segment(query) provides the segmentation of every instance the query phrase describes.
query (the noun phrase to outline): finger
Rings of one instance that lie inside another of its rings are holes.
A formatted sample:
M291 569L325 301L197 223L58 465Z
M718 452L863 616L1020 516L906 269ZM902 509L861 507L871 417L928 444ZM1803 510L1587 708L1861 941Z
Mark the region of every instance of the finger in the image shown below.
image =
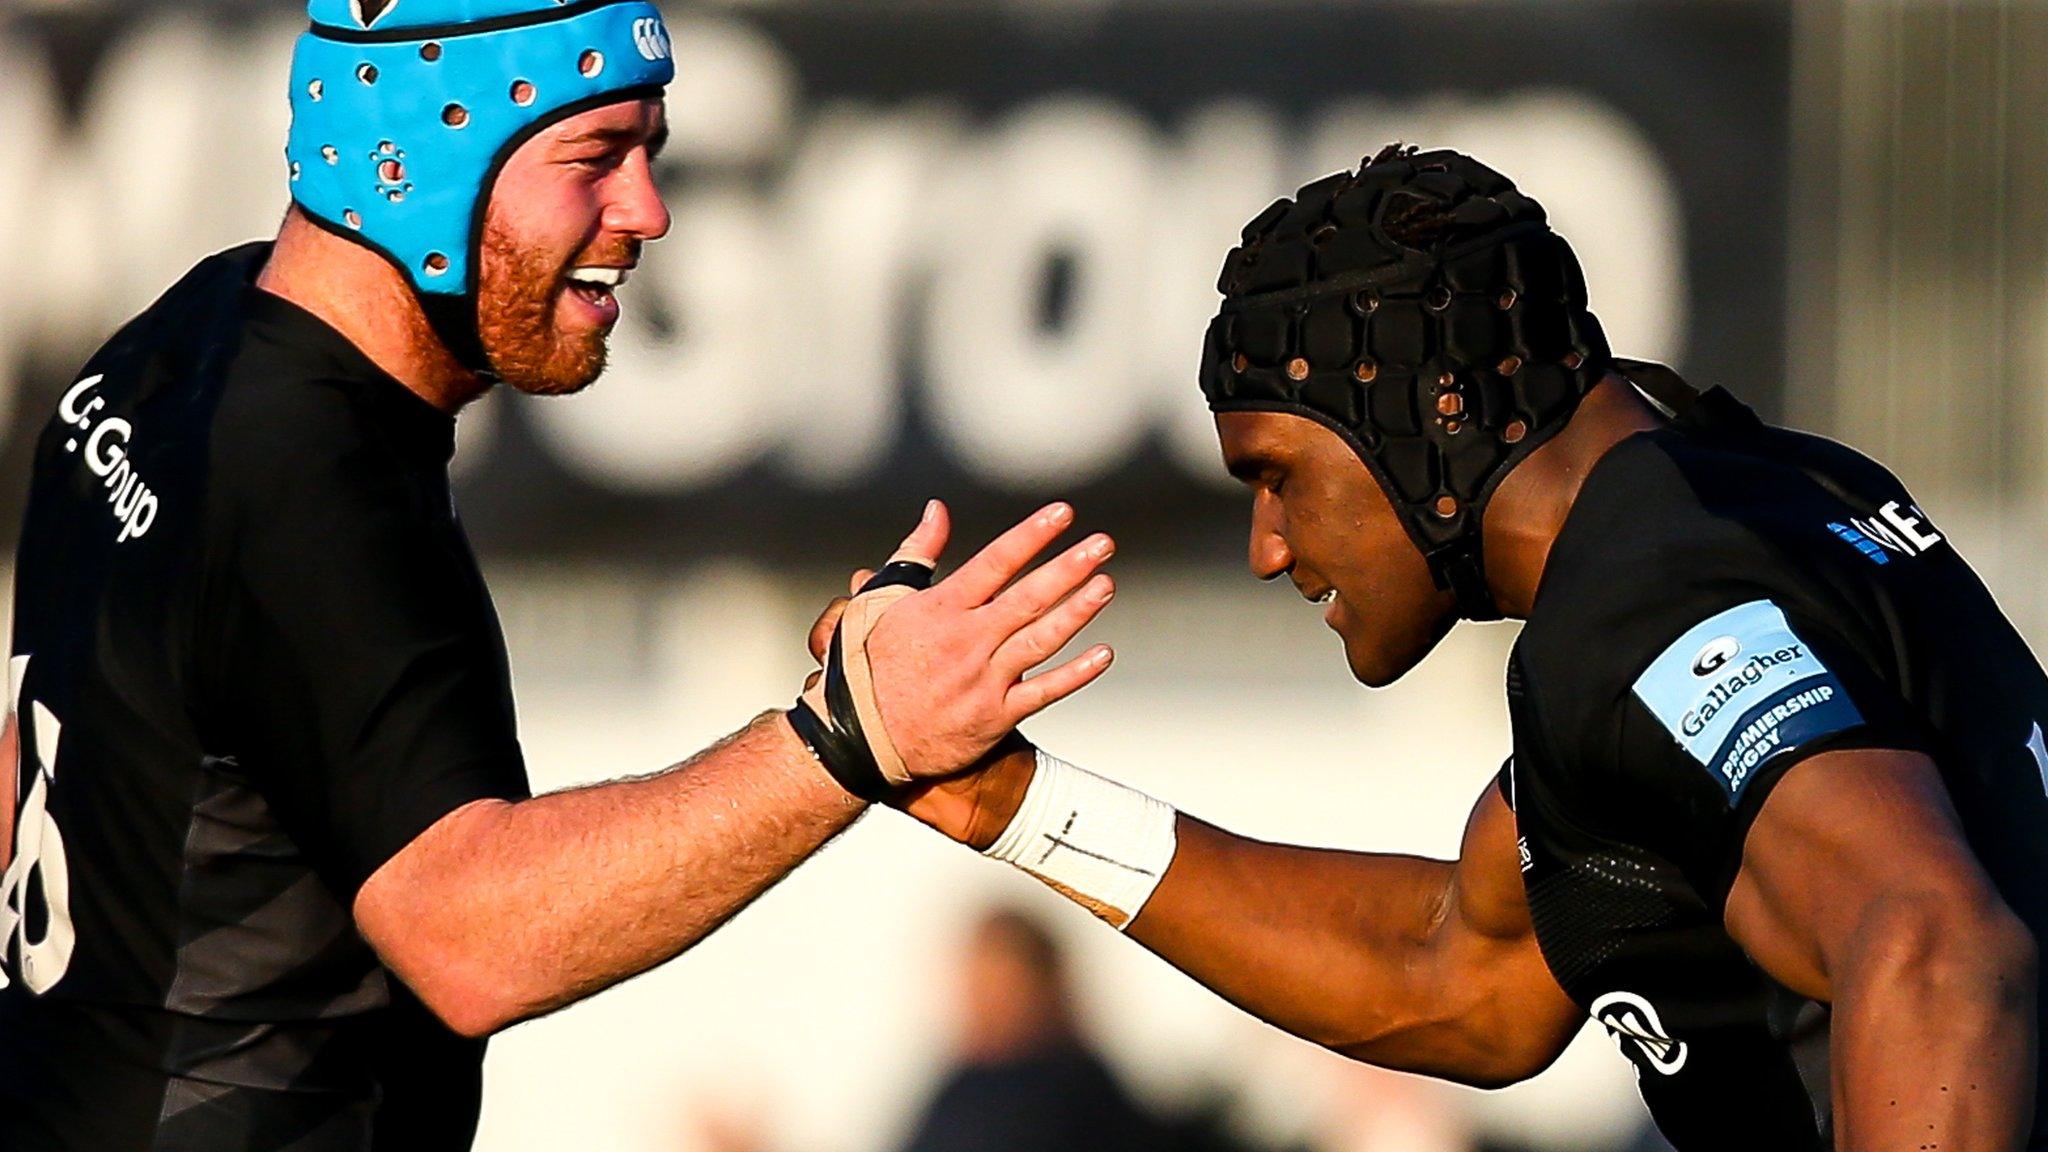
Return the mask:
M1048 612L1018 631L998 648L992 662L996 671L1008 678L1018 677L1057 654L1109 605L1114 595L1114 582L1107 574L1097 574L1080 589Z
M1108 535L1097 533L1025 575L1000 594L990 606L1008 620L1011 632L1025 627L1068 597L1085 583L1114 555L1115 543Z
M941 584L957 602L972 607L983 605L1020 573L1029 562L1072 524L1074 516L1073 508L1063 501L1047 506L1002 534L964 564Z
M862 568L855 571L850 579L849 590L849 595L857 595L863 587L876 573L873 569Z
M1114 659L1113 651L1106 645L1098 645L1079 657L1050 671L1017 684L1006 694L1005 705L1009 712L1006 723L1015 726L1047 707L1062 700L1085 687L1107 671Z
M814 659L822 664L832 636L849 601L845 596L833 600L818 617L809 633L808 648Z
M951 528L949 511L941 500L929 500L916 528L905 538L891 557L891 562L912 561L935 567L949 539Z

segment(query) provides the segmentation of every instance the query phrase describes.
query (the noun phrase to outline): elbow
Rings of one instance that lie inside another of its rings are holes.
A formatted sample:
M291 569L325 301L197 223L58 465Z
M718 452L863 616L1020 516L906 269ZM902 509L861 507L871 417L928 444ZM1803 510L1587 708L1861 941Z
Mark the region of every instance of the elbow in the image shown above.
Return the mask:
M1974 966L1981 970L1977 980L1982 995L1996 1000L2002 1012L2034 1020L2037 1001L2040 959L2038 942L2026 924L2000 902L1993 923L1977 934L1974 948L1981 954Z
M1937 1013L1986 1014L2033 1023L2038 992L2039 945L2030 929L1994 893L1964 898L1902 899L1864 924L1865 949L1851 962L1849 987L1838 990L1838 999L1854 999L1859 986L1868 989L1912 990L1919 1004Z
M1475 1058L1464 1067L1441 1077L1465 1087L1490 1091L1511 1087L1531 1079L1548 1069L1563 1051L1561 1046L1538 1049L1533 1045L1515 1046L1496 1040L1475 1053Z
M1469 1037L1446 1045L1444 1037L1435 1037L1426 1049L1405 1052L1388 1046L1384 1041L1349 1042L1323 1045L1352 1060L1417 1073L1472 1089L1495 1090L1520 1084L1543 1072L1556 1060L1557 1052L1520 1051L1496 1038Z
M360 899L356 909L357 927L391 977L402 982L425 1007L453 1032L473 1040L487 1037L537 1013L531 988L524 988L503 947L460 917L452 918L410 899Z
M499 964L494 964L486 949L464 947L458 942L432 939L427 933L404 935L381 933L382 939L372 938L380 958L391 976L403 982L424 1007L453 1032L468 1039L484 1039L537 1013L526 1007L529 1000Z
M451 1031L462 1037L473 1040L485 1039L521 1021L525 1016L505 1009L502 1005L482 1003L476 1004L444 1001L441 1005L428 1004L430 1011Z
M1532 1078L1541 1068L1526 1071L1504 1064L1493 1064L1482 1066L1470 1066L1431 1074L1436 1078L1462 1087L1485 1091L1492 1091L1511 1087Z
M1484 1090L1496 1090L1511 1087L1532 1079L1549 1068L1556 1060L1558 1054L1545 1054L1541 1059L1510 1063L1505 1062L1485 1070L1475 1076L1458 1081L1467 1087Z
M1494 1010L1431 1014L1430 1018L1404 1021L1377 1019L1370 1028L1352 1028L1343 1035L1302 1035L1352 1060L1429 1076L1466 1087L1487 1090L1510 1087L1535 1077L1555 1063L1577 1028L1558 1029L1532 1026L1530 1022Z
M479 854L467 847L492 832L488 822L503 816L505 805L479 802L445 818L373 874L358 891L352 911L359 932L391 974L404 983L430 1012L455 1033L474 1040L486 1037L545 1010L546 998L534 984L533 965L520 963L515 931L520 919L491 897L494 887L465 866Z
M485 1039L521 1021L531 1014L520 1009L516 999L503 990L471 983L464 983L437 978L407 978L407 984L425 1007L451 1031L467 1039Z

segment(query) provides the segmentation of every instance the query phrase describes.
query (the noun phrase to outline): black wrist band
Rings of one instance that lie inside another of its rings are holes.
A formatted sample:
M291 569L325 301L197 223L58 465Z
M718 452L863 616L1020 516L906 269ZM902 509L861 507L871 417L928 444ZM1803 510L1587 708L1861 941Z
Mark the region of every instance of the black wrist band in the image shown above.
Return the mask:
M887 782L866 746L864 740L835 731L800 698L786 714L791 727L834 781L851 795L871 803L884 802L896 792Z

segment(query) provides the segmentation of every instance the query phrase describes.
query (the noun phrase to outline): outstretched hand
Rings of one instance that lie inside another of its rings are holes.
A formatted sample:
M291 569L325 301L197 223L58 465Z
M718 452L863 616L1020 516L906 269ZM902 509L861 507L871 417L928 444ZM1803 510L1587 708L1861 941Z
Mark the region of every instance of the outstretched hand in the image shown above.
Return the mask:
M1053 657L1107 606L1114 594L1113 581L1099 569L1115 552L1109 536L1095 534L1034 569L1029 564L1074 522L1072 508L1060 502L1040 510L993 541L944 580L890 604L865 637L865 658L877 709L907 773L923 780L957 773L975 763L1025 719L1082 689L1108 669L1114 654L1103 644L1034 677L1027 674ZM934 500L892 559L935 565L951 537L950 517L944 505ZM823 661L848 602L836 599L815 622L810 635L811 653ZM857 595L871 573L856 572L851 587Z

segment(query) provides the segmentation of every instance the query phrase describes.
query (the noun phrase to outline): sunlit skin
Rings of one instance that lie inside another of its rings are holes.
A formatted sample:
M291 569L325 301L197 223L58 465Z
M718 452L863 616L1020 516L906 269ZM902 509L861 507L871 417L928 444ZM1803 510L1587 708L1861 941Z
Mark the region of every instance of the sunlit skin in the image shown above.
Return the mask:
M1422 660L1457 621L1455 597L1436 587L1420 550L1403 527L1387 494L1350 446L1332 431L1304 417L1265 412L1232 412L1215 417L1225 465L1253 494L1248 560L1254 576L1266 581L1285 576L1311 602L1334 591L1324 619L1342 640L1351 673L1363 684L1378 687L1393 683ZM1482 523L1488 585L1504 615L1524 618L1532 604L1544 561L1585 476L1606 449L1636 431L1656 426L1659 417L1623 381L1611 377L1588 396L1565 430L1517 467L1496 491Z
M670 772L518 801L480 800L448 813L381 866L354 897L355 924L385 966L453 1031L477 1037L556 1009L676 956L731 917L852 821L863 806L832 780L780 713L769 713ZM671 226L651 170L667 133L662 103L643 99L591 110L542 130L509 157L487 205L479 278L479 331L495 372L519 391L556 394L578 391L598 376L619 306L611 291L570 286L575 269L626 269ZM1086 686L1110 667L1106 646L1025 680L1026 674L1062 648L1109 603L1113 588L1099 570L1114 544L1099 533L1036 569L1031 562L1074 523L1072 507L1056 503L1034 515L926 591L897 602L868 639L866 655L900 752L935 775L958 770L1028 716ZM451 415L492 383L463 367L433 333L406 278L372 250L317 227L293 209L257 285L314 313L410 390ZM945 505L934 500L902 547L904 555L940 559L952 531Z
M1934 760L1919 752L1845 747L1822 751L1788 770L1749 828L1722 919L1730 940L1775 981L1832 1008L1829 1056L1838 1147L1859 1152L1905 1148L2022 1149L2031 1128L2039 946L1974 857ZM1523 879L1518 820L1501 788L1482 787L1454 861L1298 847L1239 836L1185 814L1176 817L1173 860L1126 934L1257 1018L1364 1062L1487 1088L1516 1083L1547 1069L1585 1022L1585 1010L1560 988L1539 943ZM1250 564L1261 579L1287 576L1306 597L1338 593L1326 611L1356 676L1368 684L1391 683L1427 654L1456 616L1372 475L1339 437L1304 417L1238 412L1216 421L1228 466L1253 492ZM1627 382L1611 376L1589 393L1566 426L1518 465L1497 488L1482 521L1486 586L1502 616L1525 619L1535 610L1547 561L1589 474L1615 446L1662 421ZM1030 746L1013 741L969 774L915 792L906 810L951 838L984 850L1013 822L1038 770Z
M574 392L589 385L603 370L606 341L620 314L616 299L588 299L571 288L566 275L577 267L631 268L644 244L666 234L671 222L652 171L667 136L665 109L660 99L639 99L589 110L550 126L520 146L503 166L487 203L479 276L479 329L493 369L510 386L538 395ZM313 225L293 208L257 285L306 309L343 334L381 368L441 410L454 412L489 389L491 382L461 365L434 334L405 279L380 255Z
M664 109L659 100L639 100L591 110L545 130L514 153L499 177L486 213L479 304L479 329L493 368L508 385L532 394L568 394L585 388L603 372L607 339L621 312L610 292L593 296L573 289L567 275L576 267L634 268L643 244L667 234L671 221L651 169L668 137Z
M13 827L18 793L19 746L20 734L16 715L11 709L4 719L4 728L0 728L0 872L11 864L14 845Z
M1422 660L1457 621L1455 599L1435 586L1419 548L1412 542L1371 472L1341 438L1310 419L1274 413L1221 413L1216 420L1226 467L1250 489L1253 500L1248 558L1254 575L1269 581L1284 575L1310 600L1337 591L1324 617L1339 634L1353 675L1368 686L1390 685ZM1659 426L1661 418L1625 381L1611 376L1587 395L1564 429L1515 467L1497 489L1482 523L1486 575L1497 607L1509 618L1527 617L1551 547L1587 475L1608 450L1631 434ZM1015 814L1032 774L1033 753L1018 741L996 749L984 771L914 790L904 803L912 815L977 848L987 848ZM826 633L813 635L813 650L821 648Z
M1351 672L1362 684L1387 686L1426 656L1456 622L1454 597L1436 588L1426 564L1373 475L1341 437L1307 418L1270 412L1221 413L1215 418L1227 468L1252 491L1248 561L1254 577L1269 581L1287 577L1303 597L1313 602L1334 591L1324 619L1342 640Z

